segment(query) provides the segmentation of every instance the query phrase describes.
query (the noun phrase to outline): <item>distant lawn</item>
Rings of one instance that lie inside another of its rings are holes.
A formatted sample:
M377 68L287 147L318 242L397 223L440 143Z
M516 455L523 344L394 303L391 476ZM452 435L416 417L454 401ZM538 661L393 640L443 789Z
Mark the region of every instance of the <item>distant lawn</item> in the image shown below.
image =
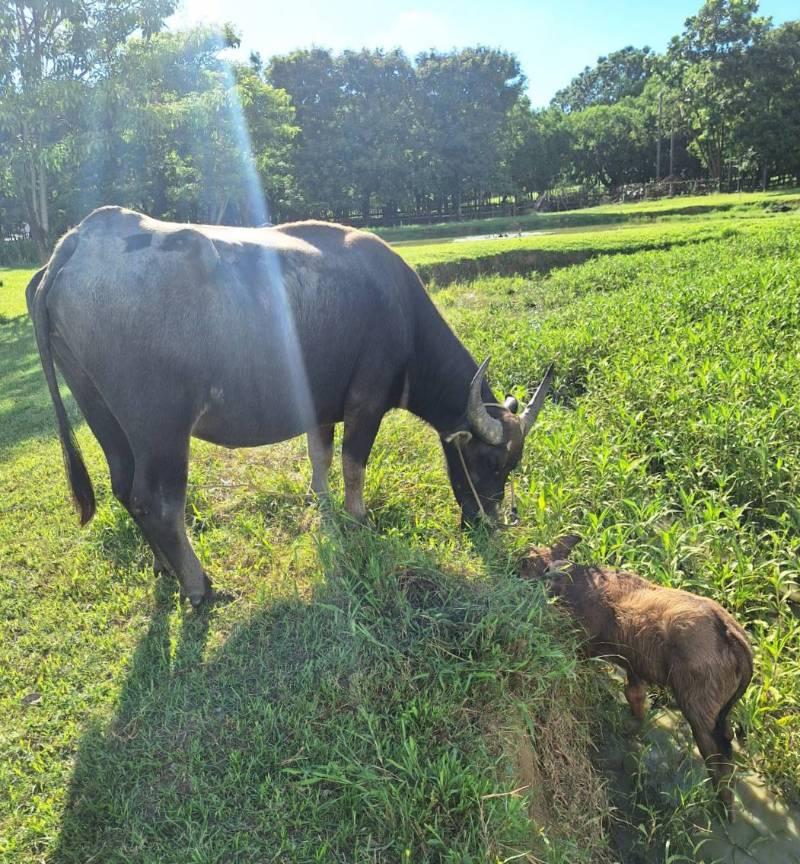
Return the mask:
M741 217L734 220L717 215L678 222L657 222L645 225L633 223L599 229L520 238L514 237L398 246L397 252L417 269L424 280L444 284L491 273L513 274L535 271L548 273L551 269L582 263L598 255L613 254L628 254L649 249L662 249L705 242L746 233L758 233L774 223L786 223L800 227L800 210L785 213L774 213L757 217Z
M681 196L624 204L613 204L556 213L534 213L523 216L458 221L454 219L441 223L386 228L376 227L370 229L389 242L395 242L495 234L502 232L513 233L519 228L524 231L547 230L562 228L669 219L683 219L712 214L734 217L760 215L768 205L785 203L794 206L800 205L800 189L760 193L724 193L701 196Z

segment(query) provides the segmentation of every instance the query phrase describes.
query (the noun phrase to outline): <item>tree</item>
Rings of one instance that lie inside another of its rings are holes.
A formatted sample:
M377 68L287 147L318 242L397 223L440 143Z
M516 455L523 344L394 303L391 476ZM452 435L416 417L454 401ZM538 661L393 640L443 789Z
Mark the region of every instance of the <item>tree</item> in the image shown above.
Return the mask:
M14 191L21 201L40 256L46 259L54 228L51 212L58 195L52 180L72 154L69 139L74 130L74 122L93 82L113 60L116 51L128 36L138 30L146 37L159 30L165 17L174 10L174 0L72 0L68 3L52 0L11 0L0 5L0 43L3 47L0 69L0 124Z
M500 180L501 146L509 113L519 98L525 80L517 60L513 55L483 47L477 47L447 54L432 52L417 57L417 75L419 82L419 117L426 130L425 146L429 154L436 192L451 197L459 212L464 191L479 192L496 187Z
M237 40L234 34L200 28L186 32L157 34L149 40L131 39L118 57L114 72L95 88L95 121L87 124L85 149L103 170L98 173L97 194L171 219L217 223L261 224L270 216L267 201L285 208L293 186L288 165L289 148L296 131L288 96L267 84L251 66L229 65L219 53Z
M344 91L341 107L341 121L346 183L362 212L362 219L366 223L369 217L370 200L373 195L390 209L409 191L411 170L410 157L414 144L415 121L414 110L415 77L413 68L404 54L398 50L390 52L363 50L359 52L346 52L337 60Z
M294 147L293 164L299 193L307 210L323 216L347 205L346 148L342 123L344 96L344 84L341 74L341 68L329 51L315 48L272 58L267 67L267 79L273 86L286 92L290 97L299 131Z
M740 148L740 161L751 159L760 167L763 188L766 188L770 170L800 173L800 21L791 21L766 33L750 50L746 103L739 126L737 138Z
M768 20L757 16L758 0L707 0L696 16L687 19L683 34L672 39L661 69L665 81L674 91L687 127L691 133L693 146L713 179L720 180L727 148L733 139L736 125L746 107L746 99L749 49L759 41L769 26Z
M276 89L264 80L257 67L237 65L233 69L239 103L243 112L259 179L268 203L269 214L273 221L280 221L293 211L300 200L292 167L292 153L294 142L299 130L295 122L295 115L289 95L285 91Z
M567 125L572 137L571 163L576 177L585 182L598 182L609 189L630 182L639 182L649 179L652 173L652 137L648 131L646 114L641 103L633 98L614 105L598 105L567 115Z
M554 108L532 112L527 97L522 97L509 114L509 140L506 148L509 173L514 189L524 193L537 192L541 194L552 186L561 172L570 148L570 140L563 114Z
M651 72L653 56L649 47L638 49L631 45L605 56L599 57L594 67L587 67L565 88L557 92L550 104L568 113L583 110L594 105L610 105L632 96L639 96Z

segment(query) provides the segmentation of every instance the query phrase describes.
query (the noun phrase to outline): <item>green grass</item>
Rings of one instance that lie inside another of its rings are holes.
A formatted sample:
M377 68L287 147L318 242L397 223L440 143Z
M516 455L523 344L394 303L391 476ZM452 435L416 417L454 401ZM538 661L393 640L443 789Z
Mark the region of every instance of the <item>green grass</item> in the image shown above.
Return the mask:
M800 189L747 193L727 193L669 198L625 204L611 204L571 211L529 214L515 217L507 216L476 220L450 221L428 225L414 225L371 229L389 242L408 242L491 234L503 232L554 230L569 228L654 221L695 219L700 214L734 218L763 215L770 207L783 205L797 207L800 202Z
M396 250L418 270L423 279L441 284L462 280L470 280L487 273L508 275L536 271L545 273L553 269L581 263L600 255L627 254L650 249L664 249L722 239L744 233L757 232L765 225L774 221L787 221L800 226L800 210L759 217L742 217L735 221L717 216L680 222L659 222L647 225L632 224L610 228L519 238L488 239L400 246Z
M369 467L366 496L375 528L353 528L338 513L326 522L303 502L309 475L301 440L252 451L223 451L198 442L193 449L187 517L197 554L233 600L198 616L179 606L169 579L153 580L147 551L132 523L112 499L102 455L84 424L77 429L100 500L96 519L81 531L69 506L52 415L24 307L25 272L0 273L0 690L0 856L8 862L419 861L612 861L609 802L591 762L590 739L623 725L619 690L596 664L579 663L568 624L550 611L537 588L514 579L512 562L529 545L575 527L584 535L579 558L630 564L649 579L714 596L745 623L756 651L756 676L735 716L747 734L739 755L791 802L800 798L800 622L790 598L800 580L800 294L798 222L780 216L723 232L712 222L704 241L596 258L579 266L441 285L434 299L477 357L490 353L497 392L530 390L551 358L558 362L555 395L530 438L515 484L522 524L490 538L461 535L434 433L400 412L386 417ZM690 789L688 810L638 787L628 798L616 800L658 861L692 845L693 825L708 818L711 796L705 784ZM634 229L590 241L614 245Z

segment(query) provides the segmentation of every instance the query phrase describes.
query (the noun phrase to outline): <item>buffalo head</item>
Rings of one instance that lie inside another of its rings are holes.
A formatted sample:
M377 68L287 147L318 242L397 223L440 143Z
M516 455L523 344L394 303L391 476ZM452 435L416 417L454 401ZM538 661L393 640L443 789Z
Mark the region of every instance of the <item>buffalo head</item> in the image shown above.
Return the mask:
M513 397L508 397L503 404L487 403L483 399L484 379L489 362L488 357L475 374L470 387L465 423L462 428L442 437L451 484L462 513L462 525L476 522L483 512L492 521L496 520L499 506L502 502L508 477L521 459L525 437L533 426L550 387L553 375L552 364L548 369L534 396L522 412L517 415L518 401Z

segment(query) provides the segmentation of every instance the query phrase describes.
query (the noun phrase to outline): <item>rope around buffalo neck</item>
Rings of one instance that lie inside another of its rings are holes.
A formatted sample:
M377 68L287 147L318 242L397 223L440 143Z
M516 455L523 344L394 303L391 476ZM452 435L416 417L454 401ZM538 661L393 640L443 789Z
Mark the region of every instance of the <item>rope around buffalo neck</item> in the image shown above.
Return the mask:
M464 473L467 479L468 484L476 503L482 519L488 523L489 519L485 511L479 496L474 485L463 454L460 440L457 436L454 441Z
M491 521L485 511L479 496L473 482L462 451L460 439L455 438L453 442L455 444L463 470L477 506L481 517L487 524ZM510 507L510 512L512 524L516 524L518 520L516 509L515 486L513 480L511 482Z

